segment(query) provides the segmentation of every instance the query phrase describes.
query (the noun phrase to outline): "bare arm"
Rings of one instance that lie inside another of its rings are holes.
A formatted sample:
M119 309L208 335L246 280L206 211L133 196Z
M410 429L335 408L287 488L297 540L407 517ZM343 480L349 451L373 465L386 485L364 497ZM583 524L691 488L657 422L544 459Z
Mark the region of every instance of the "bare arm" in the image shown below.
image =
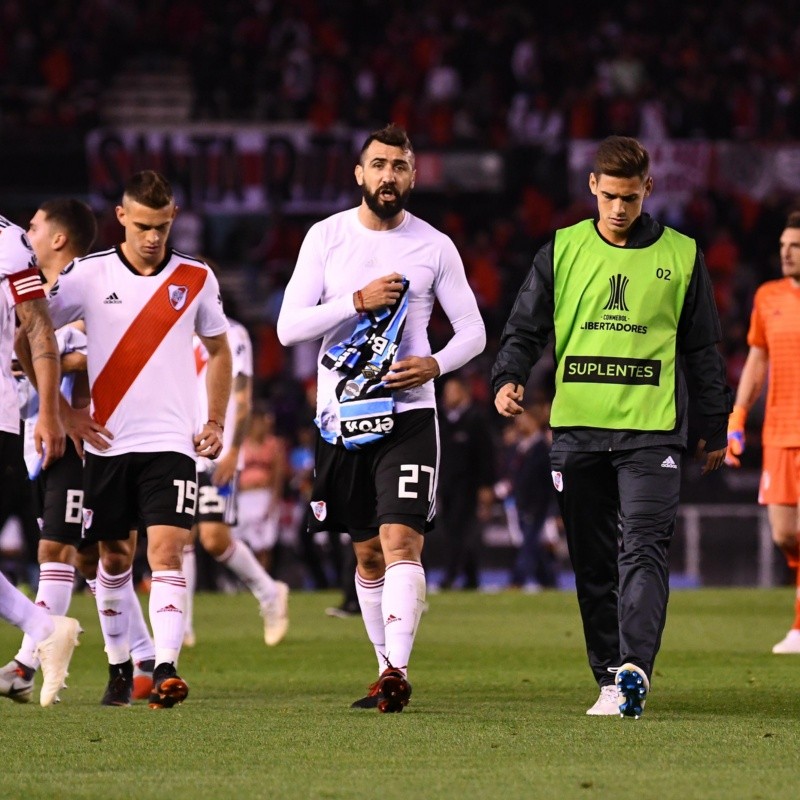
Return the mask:
M246 434L252 408L252 379L249 375L239 374L234 377L232 394L235 405L235 416L232 443L230 447L220 455L212 477L213 484L220 486L228 483L234 476L242 443Z
M752 346L749 351L741 376L736 394L735 405L742 407L746 411L750 410L761 394L767 378L769 362L768 350L760 347Z
M91 418L88 408L90 401L88 382L85 376L86 358L82 353L72 352L62 357L62 371L66 372L75 371L80 373L77 383L83 390L74 409L58 391L58 401L61 420L67 435L71 438L80 457L84 455L83 442L87 441L101 451L106 450L110 447L108 440L113 439L111 432ZM33 365L31 347L25 328L19 327L16 333L14 346L18 361L34 387L38 392L38 379Z
M30 361L40 399L40 410L34 432L34 440L37 453L42 456L42 447L45 451L42 465L45 469L63 454L65 445L65 433L59 413L60 394L59 387L60 374L58 349L52 324L47 309L47 301L43 299L34 299L19 304L15 307L21 326L24 330L29 348Z
M208 353L206 383L208 399L208 420L204 423L201 432L194 437L195 450L198 455L214 459L221 453L223 427L226 409L230 398L232 379L232 358L227 333L224 332L215 336L207 337L199 336Z

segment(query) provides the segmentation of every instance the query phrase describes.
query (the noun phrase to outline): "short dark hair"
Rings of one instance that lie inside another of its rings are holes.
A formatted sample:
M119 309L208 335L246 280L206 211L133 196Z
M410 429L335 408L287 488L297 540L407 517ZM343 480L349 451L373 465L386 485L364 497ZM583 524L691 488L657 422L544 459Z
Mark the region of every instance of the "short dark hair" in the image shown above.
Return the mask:
M79 256L86 255L90 250L95 240L97 233L97 220L92 210L85 202L72 198L56 198L44 202L38 207L45 215L48 222L64 229L75 253Z
M145 170L133 175L126 184L124 190L124 196L149 208L159 210L173 202L173 194L171 186L165 177L152 170Z
M391 123L383 128L372 132L366 139L361 149L359 156L359 163L363 163L364 154L374 140L384 144L399 147L410 154L413 159L414 151L411 142L405 129L398 125Z
M626 178L638 177L645 179L649 176L650 160L649 153L639 141L631 137L614 135L608 137L601 142L596 153L594 163L594 172L596 176L603 174L615 177Z
M788 214L785 227L788 228L800 228L800 210L794 210Z

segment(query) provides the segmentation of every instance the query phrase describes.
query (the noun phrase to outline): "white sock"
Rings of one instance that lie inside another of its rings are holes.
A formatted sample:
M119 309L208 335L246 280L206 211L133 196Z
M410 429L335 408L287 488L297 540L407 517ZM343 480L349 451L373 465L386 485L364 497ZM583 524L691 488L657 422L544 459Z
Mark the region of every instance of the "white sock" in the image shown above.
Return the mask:
M19 628L34 639L37 643L48 637L54 631L54 626L49 614L42 608L36 605L20 591L0 572L0 617Z
M356 590L361 610L362 617L369 639L373 645L378 662L378 673L380 674L386 666L385 659L386 648L385 639L385 629L382 610L382 597L384 589L384 576L377 580L368 580L360 576L356 568L355 578Z
M127 584L127 591L124 598L125 611L128 612L130 653L134 663L154 659L155 648L144 614L132 581Z
M152 572L149 612L155 646L155 664L172 663L176 668L184 634L184 617L186 594L186 584L181 570L161 570Z
M41 565L39 583L35 603L51 615L64 615L68 611L72 594L75 570L71 565L54 562L49 562ZM39 661L35 654L37 643L27 633L23 638L20 649L15 659L35 669L39 668Z
M184 614L184 628L185 632L189 632L193 631L193 616L194 596L196 589L197 575L195 543L184 546L183 553L182 570L186 584L186 596Z
M126 599L128 588L126 584L132 584L132 572L130 568L120 575L109 575L99 563L95 591L96 602L107 655L110 664L119 664L128 661L130 657L129 634L130 613Z
M87 585L93 597L96 597L96 590L97 578L92 579L86 579Z
M410 561L400 561L387 565L382 603L383 620L385 625L386 651L386 658L391 665L406 674L416 632L423 609L426 595L426 582L425 573L421 563Z
M237 540L233 540L229 548L216 560L231 569L253 594L262 606L274 599L277 595L276 583L259 562L248 546Z

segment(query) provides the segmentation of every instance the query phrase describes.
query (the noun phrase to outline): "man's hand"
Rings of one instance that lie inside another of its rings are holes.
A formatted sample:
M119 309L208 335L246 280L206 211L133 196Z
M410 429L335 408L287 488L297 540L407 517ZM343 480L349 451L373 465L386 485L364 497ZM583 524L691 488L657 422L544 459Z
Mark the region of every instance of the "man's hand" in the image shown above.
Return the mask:
M386 386L392 391L412 388L420 386L437 377L440 373L440 368L437 361L431 356L425 357L410 356L392 364L390 369L386 374L383 380Z
M226 485L233 479L236 471L238 456L238 451L234 448L229 448L225 453L221 454L217 461L211 477L212 484L218 487Z
M63 455L65 446L65 430L58 415L45 415L40 413L34 428L34 441L36 451L42 461L42 469L46 469L54 462Z
M91 444L94 448L101 452L110 449L110 442L114 437L112 433L102 425L96 422L91 416L88 407L81 409L74 409L65 402L60 406L66 432L74 444L79 457L84 458L84 442Z
M195 435L193 439L196 455L214 460L220 455L222 448L222 439L223 433L222 428L215 422L210 420L203 424L201 432Z
M402 292L403 286L402 282L403 276L395 272L377 279L368 284L363 288L353 294L354 307L360 312L379 309L396 304Z
M495 407L500 414L505 417L512 417L521 414L524 410L521 404L524 396L524 386L520 384L506 383L498 391L495 398Z
M705 450L706 440L700 439L697 444L695 452L695 459L704 462L701 471L701 475L705 475L720 468L726 461L726 448L708 452Z
M741 464L739 457L744 452L745 446L745 424L747 412L743 406L735 405L729 417L727 436L727 440L728 444L725 459L725 463L732 467L739 468Z

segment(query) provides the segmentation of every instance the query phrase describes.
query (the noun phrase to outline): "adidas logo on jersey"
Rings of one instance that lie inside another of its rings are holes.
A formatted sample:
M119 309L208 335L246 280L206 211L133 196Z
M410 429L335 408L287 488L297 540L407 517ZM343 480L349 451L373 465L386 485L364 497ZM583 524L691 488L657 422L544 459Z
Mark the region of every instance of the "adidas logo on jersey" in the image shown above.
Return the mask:
M677 464L671 456L668 456L661 464L662 468L674 469L678 468Z
M116 292L112 292L109 296L105 298L104 303L107 304L119 304L122 302L119 298Z

